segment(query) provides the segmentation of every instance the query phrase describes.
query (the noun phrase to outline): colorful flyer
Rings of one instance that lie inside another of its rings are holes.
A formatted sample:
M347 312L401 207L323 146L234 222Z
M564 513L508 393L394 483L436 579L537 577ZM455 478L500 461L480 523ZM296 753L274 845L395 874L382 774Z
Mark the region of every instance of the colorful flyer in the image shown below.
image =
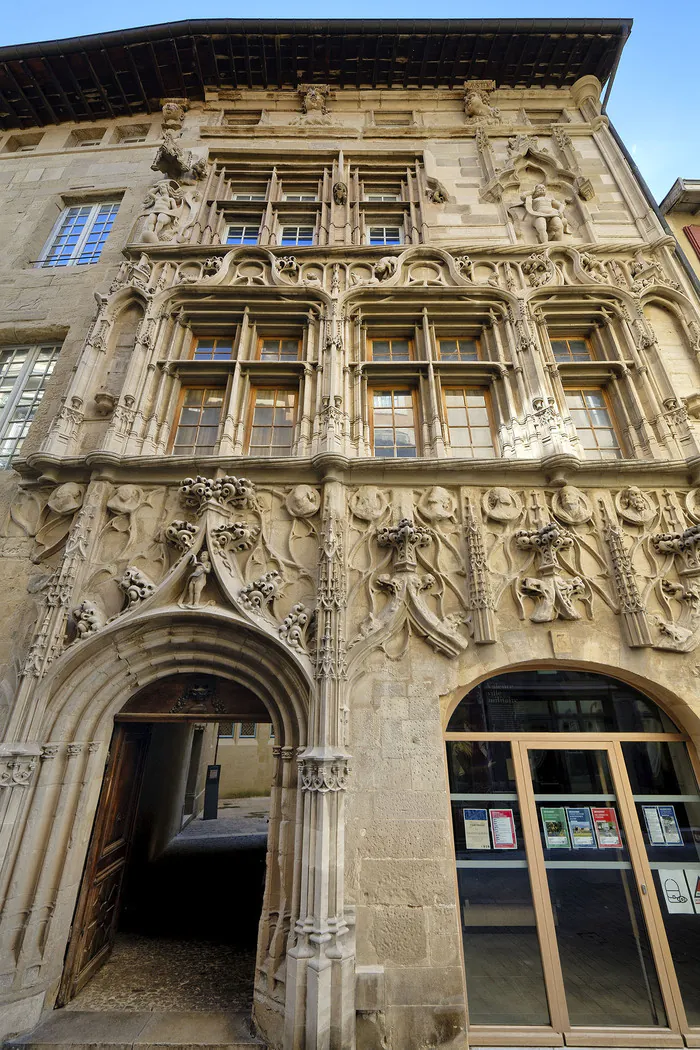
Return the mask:
M667 845L683 845L683 841L673 805L659 805L658 809L660 822L663 830L665 841Z
M642 807L645 821L649 837L650 844L655 845L665 845L666 842L662 825L659 816L658 808L655 806L646 805Z
M694 906L696 914L700 914L700 871L696 868L694 869L684 869L685 877L687 881L691 900Z
M463 809L466 846L467 850L491 850L491 845L487 809Z
M614 807L591 807L591 813L599 848L622 848L622 842L619 825Z
M513 809L491 809L489 812L494 849L517 849L517 844L513 813Z
M545 849L559 848L571 849L571 844L569 838L565 811L564 807L542 807L541 816L545 841Z
M568 806L566 811L573 849L584 848L596 848L596 841L589 807L574 808Z
M683 841L673 805L664 806L646 806L642 807L651 845L682 845Z
M673 868L671 869L658 869L658 874L660 881L663 897L669 914L694 914L694 909L683 868Z

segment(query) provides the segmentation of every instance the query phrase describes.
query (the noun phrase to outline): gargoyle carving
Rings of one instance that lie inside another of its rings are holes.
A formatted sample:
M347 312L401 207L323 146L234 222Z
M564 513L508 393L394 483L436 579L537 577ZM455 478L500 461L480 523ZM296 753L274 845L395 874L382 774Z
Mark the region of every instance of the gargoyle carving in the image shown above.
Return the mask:
M129 566L124 571L121 577L117 580L117 584L124 594L126 599L126 606L124 611L128 611L148 598L155 592L155 585L145 573L133 566Z
M72 611L72 617L75 625L77 641L81 640L87 636L98 632L105 624L104 616L101 611L95 603L89 600L85 600Z
M396 274L397 266L397 260L393 257L382 257L373 267L373 275L376 280L380 282L388 279Z
M464 107L468 124L496 124L501 123L501 115L499 109L489 104L488 97L495 88L495 80L474 80L465 82Z
M162 172L169 179L191 184L205 177L206 173L206 162L202 159L194 159L191 151L185 150L177 144L172 131L166 129L150 170Z

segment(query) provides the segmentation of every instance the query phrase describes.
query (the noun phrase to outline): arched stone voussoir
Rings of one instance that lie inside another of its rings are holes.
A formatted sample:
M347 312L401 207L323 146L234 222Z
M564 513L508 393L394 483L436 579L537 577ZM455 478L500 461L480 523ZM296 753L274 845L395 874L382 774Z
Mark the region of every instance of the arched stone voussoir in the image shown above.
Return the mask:
M113 719L134 692L166 676L179 673L197 673L218 675L245 686L257 695L269 710L281 743L293 746L305 742L311 683L290 652L227 610L184 610L169 608L153 610L122 624L116 622L68 652L55 665L37 689L33 735L39 740L109 739Z

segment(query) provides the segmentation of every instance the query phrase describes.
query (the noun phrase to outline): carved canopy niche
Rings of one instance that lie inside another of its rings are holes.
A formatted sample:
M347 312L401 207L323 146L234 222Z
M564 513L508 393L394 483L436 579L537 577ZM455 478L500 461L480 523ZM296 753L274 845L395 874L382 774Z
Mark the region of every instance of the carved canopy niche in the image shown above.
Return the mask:
M194 718L198 721L252 721L270 723L271 719L269 712L260 699L246 687L236 682L211 675L188 673L168 676L139 690L127 703L117 716L117 721L188 721Z

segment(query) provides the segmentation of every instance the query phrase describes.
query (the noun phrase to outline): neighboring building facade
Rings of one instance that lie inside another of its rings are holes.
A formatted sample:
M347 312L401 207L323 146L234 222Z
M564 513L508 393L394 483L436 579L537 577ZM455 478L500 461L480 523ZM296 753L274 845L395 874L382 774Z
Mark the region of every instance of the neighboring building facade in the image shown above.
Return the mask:
M696 275L700 278L700 180L679 179L673 185L660 205L660 210L680 244Z
M3 607L0 773L0 1032L22 1032L80 987L108 951L151 726L184 724L176 781L200 767L205 727L228 720L274 727L268 864L255 979L255 1022L271 1046L316 1049L490 1045L700 1046L697 741L700 728L700 427L693 408L700 392L700 314L692 283L601 111L600 90L617 63L629 22L190 23L1 51L5 133L0 140L3 240L0 289Z
M219 799L243 798L254 796L269 796L274 773L274 731L272 725L252 721L246 722L234 722L219 723L216 762L221 765L219 788Z

